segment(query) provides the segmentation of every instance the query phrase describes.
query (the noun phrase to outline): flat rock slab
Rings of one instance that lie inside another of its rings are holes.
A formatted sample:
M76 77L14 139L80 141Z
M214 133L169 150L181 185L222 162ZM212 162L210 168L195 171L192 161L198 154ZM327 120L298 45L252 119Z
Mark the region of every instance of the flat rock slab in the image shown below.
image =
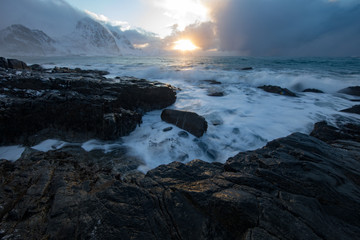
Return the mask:
M208 125L204 117L200 116L197 114L192 112L182 111L176 110L166 109L162 111L161 118L161 119L166 122L172 124L173 124L182 129L187 131L197 137L201 137L207 131L207 127Z

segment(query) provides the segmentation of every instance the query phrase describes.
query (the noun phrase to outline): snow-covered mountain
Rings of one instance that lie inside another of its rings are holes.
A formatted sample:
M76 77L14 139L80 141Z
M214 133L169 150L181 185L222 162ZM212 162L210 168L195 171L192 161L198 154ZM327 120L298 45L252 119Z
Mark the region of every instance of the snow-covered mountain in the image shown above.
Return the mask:
M41 56L45 55L54 54L56 51L55 45L55 40L54 40L43 32L39 30L32 30L20 24L15 24L17 25L12 25L0 31L0 53L4 53L9 55L37 55Z
M84 18L78 21L73 32L61 38L57 39L57 49L65 54L76 55L121 55L121 51L117 44L114 36L106 27L90 18Z
M125 35L115 31L111 31L111 32L115 39L117 46L119 46L120 47L123 54L126 55L138 55L142 53L143 52L139 49L136 49L133 45Z
M163 40L153 33L147 32L141 29L133 28L128 24L125 28L122 22L116 21L112 21L105 17L88 11L81 11L73 7L65 0L0 0L0 56L19 56L23 55L44 56L83 55L109 55L113 56L124 55L150 55L158 52L162 45Z
M101 55L105 56L130 55L142 55L145 53L140 49L135 48L131 42L121 30L115 27L107 26L89 17L85 17L74 24L73 31L61 37L52 38L42 31L38 30L31 30L25 26L19 24L10 26L0 31L0 55L10 56L13 55L35 55L39 56L64 55Z

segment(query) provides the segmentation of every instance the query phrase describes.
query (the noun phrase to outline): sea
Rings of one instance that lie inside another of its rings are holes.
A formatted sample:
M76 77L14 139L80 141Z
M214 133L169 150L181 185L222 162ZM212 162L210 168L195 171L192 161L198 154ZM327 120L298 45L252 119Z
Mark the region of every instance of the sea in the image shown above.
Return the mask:
M29 64L39 63L45 68L62 67L105 70L111 73L105 77L131 76L170 84L178 89L176 103L167 108L194 112L204 117L208 123L208 131L200 138L185 133L180 129L161 120L161 110L148 112L143 117L143 123L139 126L130 135L111 142L105 142L95 139L80 144L87 152L98 148L110 153L118 148L127 147L129 155L139 158L144 162L138 169L145 172L162 164L178 161L185 163L197 158L209 162L223 162L240 152L252 150L263 147L270 141L298 132L309 134L316 122L325 121L335 126L341 122L356 122L360 120L360 115L341 112L339 111L353 106L360 97L337 93L343 88L360 85L360 58L326 58L252 57L203 57L186 55L173 57L87 57L83 56L63 57L30 57L20 59ZM0 157L14 161L19 158L24 148L23 146L0 147ZM50 139L32 148L44 151L57 149L73 143L62 142L62 139ZM290 97L266 92L258 87L265 85L275 85L293 91L299 97ZM308 88L322 90L325 93L302 92ZM172 127L170 131L163 130Z

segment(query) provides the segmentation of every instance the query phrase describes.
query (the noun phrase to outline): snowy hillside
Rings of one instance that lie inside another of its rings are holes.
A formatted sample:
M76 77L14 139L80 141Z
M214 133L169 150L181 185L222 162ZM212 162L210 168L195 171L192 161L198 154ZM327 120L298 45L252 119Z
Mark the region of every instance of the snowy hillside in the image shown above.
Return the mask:
M41 56L45 55L54 54L56 50L55 45L54 47L55 41L43 32L39 30L31 30L23 25L15 24L17 25L12 25L0 31L0 53L8 55L37 55Z
M57 47L58 51L64 54L69 55L121 55L121 51L117 45L114 37L110 31L101 24L95 21L90 18L83 18L82 20L78 21L73 32L61 38L57 39Z
M124 55L140 55L144 53L139 49L135 48L133 45L125 35L116 31L111 31L113 36L114 36L117 46L119 47Z

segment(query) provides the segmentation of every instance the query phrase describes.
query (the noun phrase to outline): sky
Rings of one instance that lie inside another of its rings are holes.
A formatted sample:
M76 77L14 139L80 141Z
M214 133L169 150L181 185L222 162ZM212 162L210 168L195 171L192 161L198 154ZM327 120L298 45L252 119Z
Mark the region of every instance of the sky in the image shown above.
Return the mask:
M78 9L93 13L101 17L107 18L109 21L122 22L124 26L139 27L157 34L163 38L171 34L172 32L173 26L177 24L179 29L183 29L188 25L192 24L198 21L202 22L211 20L206 8L201 0L100 0L65 0L71 5Z
M123 30L136 29L140 28L153 33L162 41L161 47L169 48L180 40L188 40L196 46L194 51L215 52L221 52L234 55L251 56L360 56L360 0L354 0L100 0L0 0L1 4L0 13L0 29L11 23L21 23L33 28L45 29L53 35L61 35L70 29L68 25L73 21L89 15L107 24L118 26Z

